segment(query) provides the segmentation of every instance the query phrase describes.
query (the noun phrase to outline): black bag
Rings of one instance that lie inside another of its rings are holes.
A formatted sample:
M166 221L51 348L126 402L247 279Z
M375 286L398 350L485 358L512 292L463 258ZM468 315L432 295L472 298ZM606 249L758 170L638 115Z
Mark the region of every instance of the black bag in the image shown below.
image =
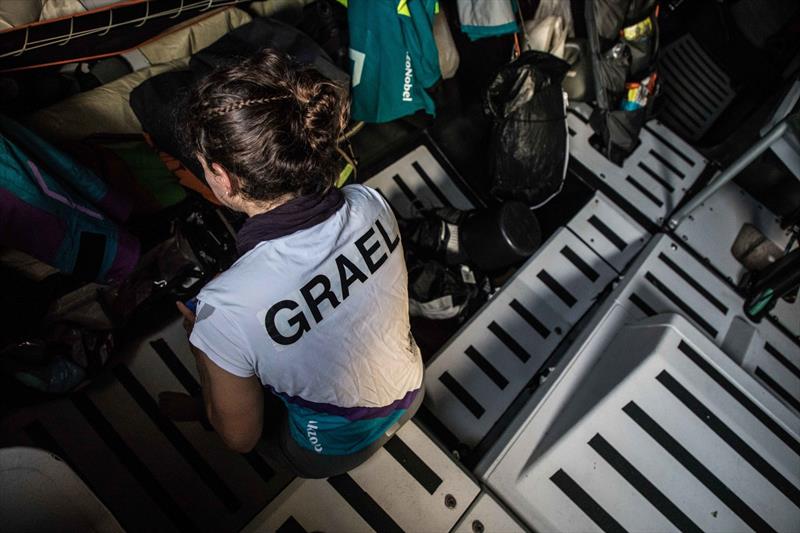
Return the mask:
M658 27L655 15L655 0L593 0L587 7L585 14L594 73L595 93L597 104L590 119L590 124L597 134L592 143L610 160L619 165L636 148L640 131L651 114L658 87L655 66L658 50ZM636 109L626 109L622 102L631 81L650 87L646 105ZM644 22L652 27L652 34L643 38L628 38L624 37L630 29Z
M537 51L526 51L517 59L501 68L490 83L485 98L485 112L494 119L491 138L493 184L490 192L499 199L518 199L533 207L541 206L560 191L565 177L568 155L568 137L566 124L565 105L561 84L570 67L568 63L552 55Z

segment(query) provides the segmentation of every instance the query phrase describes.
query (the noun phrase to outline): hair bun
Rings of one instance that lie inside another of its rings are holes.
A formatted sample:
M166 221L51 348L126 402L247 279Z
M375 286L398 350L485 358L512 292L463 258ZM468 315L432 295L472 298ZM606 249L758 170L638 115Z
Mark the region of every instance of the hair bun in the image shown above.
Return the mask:
M301 76L301 81L298 85L297 98L303 107L302 115L303 127L310 148L315 151L334 149L338 139L346 125L347 115L347 98L342 87L320 76Z

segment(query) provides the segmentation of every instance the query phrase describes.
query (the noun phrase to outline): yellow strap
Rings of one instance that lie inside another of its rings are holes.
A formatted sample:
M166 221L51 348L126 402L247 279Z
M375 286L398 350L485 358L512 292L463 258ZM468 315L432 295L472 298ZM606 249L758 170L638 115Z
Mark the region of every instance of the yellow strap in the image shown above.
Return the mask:
M336 183L336 188L341 188L347 181L350 177L353 172L354 168L352 164L348 163L346 165L340 173L339 177Z
M338 0L338 2L344 6L346 9L348 6L348 0Z

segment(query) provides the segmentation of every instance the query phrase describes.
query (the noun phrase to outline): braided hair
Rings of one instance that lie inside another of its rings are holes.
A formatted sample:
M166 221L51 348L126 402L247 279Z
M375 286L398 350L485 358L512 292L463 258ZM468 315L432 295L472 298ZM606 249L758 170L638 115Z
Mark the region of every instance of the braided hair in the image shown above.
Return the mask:
M237 110L259 104L265 104L274 101L291 98L287 95L285 96L280 96L264 98L255 98L233 101L228 104L208 109L204 113L206 119L212 119L221 115L225 115Z

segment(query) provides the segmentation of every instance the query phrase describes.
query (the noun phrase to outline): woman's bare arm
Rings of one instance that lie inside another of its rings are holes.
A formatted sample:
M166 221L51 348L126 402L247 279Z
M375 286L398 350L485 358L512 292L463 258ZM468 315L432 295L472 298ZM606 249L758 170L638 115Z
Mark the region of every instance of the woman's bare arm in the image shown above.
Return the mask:
M211 361L202 351L192 345L192 351L195 357L201 382L205 407L208 418L214 428L229 448L240 453L245 453L252 450L261 436L263 421L263 387L256 376L245 378L236 376L224 370Z

